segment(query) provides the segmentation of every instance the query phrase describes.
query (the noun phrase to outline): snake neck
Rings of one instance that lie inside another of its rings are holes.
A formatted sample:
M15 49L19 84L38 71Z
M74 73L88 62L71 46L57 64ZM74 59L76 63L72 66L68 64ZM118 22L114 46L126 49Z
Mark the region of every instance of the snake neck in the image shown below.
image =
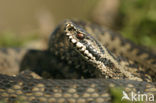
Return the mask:
M85 29L76 24L76 22L74 21L67 20L56 29L53 33L50 38L49 46L49 50L65 62L68 63L70 69L74 70L75 67L77 72L82 70L85 74L84 78L87 74L87 78L98 77L107 78L122 79L126 79L142 81L143 80L147 81L151 81L151 80L150 76L146 77L141 73L144 72L141 67L135 68L134 67L136 66L131 67L130 65L134 65L134 63L129 63L129 61L124 59L120 59L115 56L93 36L94 34L93 35L88 33Z
M122 37L119 33L113 31L106 28L104 28L98 25L91 23L83 23L83 24L78 22L78 24L82 26L88 33L92 34L104 45L112 52L116 55L121 56L121 55L129 59L130 60L135 61L140 65L141 65L146 72L154 78L155 78L156 70L156 54L151 50L148 48L143 46L137 45L131 41ZM97 35L94 35L95 34Z

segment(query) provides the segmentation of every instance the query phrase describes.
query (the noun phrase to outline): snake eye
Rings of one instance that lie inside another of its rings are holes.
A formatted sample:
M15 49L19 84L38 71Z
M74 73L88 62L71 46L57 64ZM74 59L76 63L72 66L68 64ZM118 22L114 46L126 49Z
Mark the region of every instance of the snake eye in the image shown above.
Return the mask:
M76 35L78 39L82 39L80 40L84 39L85 35L84 37L84 34L80 33L76 33L78 34Z

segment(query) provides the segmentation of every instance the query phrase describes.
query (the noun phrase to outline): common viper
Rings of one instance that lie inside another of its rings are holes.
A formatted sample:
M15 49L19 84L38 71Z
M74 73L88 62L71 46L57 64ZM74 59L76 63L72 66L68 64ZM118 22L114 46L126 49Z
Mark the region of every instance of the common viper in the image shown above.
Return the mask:
M109 30L105 29L98 25L87 22L78 21L70 20L66 20L58 26L51 35L49 41L49 45L47 50L34 50L11 48L2 48L0 54L0 69L2 74L0 74L0 100L5 101L9 103L18 101L36 103L52 103L61 102L65 103L84 102L92 103L97 102L101 103L106 102L112 102L112 96L110 92L111 88L115 86L122 87L124 91L128 92L128 93L133 91L137 93L138 91L142 93L150 93L156 96L156 82L155 84L156 76L156 58L155 54L148 51L136 45L130 41L124 38L119 34Z

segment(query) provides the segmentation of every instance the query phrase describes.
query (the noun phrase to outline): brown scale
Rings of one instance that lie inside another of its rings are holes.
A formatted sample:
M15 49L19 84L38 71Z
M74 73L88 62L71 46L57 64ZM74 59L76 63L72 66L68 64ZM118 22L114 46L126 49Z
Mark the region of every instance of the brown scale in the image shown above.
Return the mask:
M143 68L147 71L152 71L150 75L152 75L155 79L156 69L156 54L153 53L147 50L146 47L144 47L138 46L131 42L131 41L124 38L119 34L103 28L97 25L93 24L89 23L91 24L85 25L88 26L83 28L88 28L85 30L91 34L96 34L96 36L94 35L92 35L96 38L112 52L119 56L123 56L127 57L133 61L136 61L140 64L138 65L142 65L144 66ZM91 28L93 29L90 29Z
M49 51L32 50L20 49L22 50L10 49L0 49L0 73L7 73L11 72L11 75L17 74L22 70L29 69L33 71L33 73L29 72L30 71L25 71L20 74L16 76L11 76L6 75L0 74L0 101L13 102L17 101L21 101L25 103L34 102L40 103L45 102L49 103L54 102L69 102L73 103L78 102L82 103L83 102L111 102L112 96L110 92L109 92L112 87L123 87L125 91L129 92L133 90L137 91L141 91L142 93L147 92L156 95L156 85L154 82L152 83L124 80L102 79L97 79L65 80L53 80L56 78L60 77L60 79L65 79L65 75L71 76L67 73L70 68L64 64L66 63L62 63L57 59L60 58L50 54ZM137 57L142 55L142 59L146 58L147 60L151 60L151 62L154 62L148 54L146 57L146 51L144 58L142 53L134 51L139 49L130 49L134 46L127 41L122 42L121 36L114 36L115 34L108 33L104 33L102 29L98 26L94 26L93 24L88 24L82 22L78 25L87 26L89 32L96 35L95 31L98 32L96 38L100 40L103 44L107 44L108 49L115 49L119 54L124 52L131 53L130 51ZM121 59L120 61L124 63L130 64L132 65L128 65L131 72L135 75L140 75L135 72L138 68L141 73L143 68L134 64L138 64L133 60L128 61ZM55 78L52 80L45 80L39 72L43 72L44 75L49 75L46 73L52 73L53 76L47 78ZM79 38L83 38L83 34L79 34ZM148 71L147 73L150 72L154 74L156 72ZM60 68L67 68L61 71ZM92 29L88 26L92 25ZM60 32L57 28L56 32ZM56 49L58 46L56 44ZM63 51L62 49L58 51ZM73 74L73 76L78 74ZM141 75L146 76L146 74ZM135 55L138 54L138 56ZM152 77L155 78L155 76ZM25 87L25 89L22 88ZM85 62L83 65L84 66ZM156 69L151 69L154 70ZM147 77L148 79L148 74Z
M97 79L77 80L45 80L41 79L27 78L26 79L24 75L21 75L13 77L5 75L0 75L1 80L0 81L0 100L6 101L6 103L13 102L13 101L25 103L26 101L27 103L34 102L40 103L47 102L45 103L58 102L63 103L69 101L72 103L78 103L95 102L99 103L104 102L111 102L112 98L112 94L109 92L113 87L117 88L122 87L122 89L118 91L122 92L123 90L129 93L133 91L137 93L137 91L140 91L140 93L144 93L144 92L156 95L156 91L155 86L156 84L152 83L140 82L124 80L120 80L106 79L107 80ZM28 89L23 89L23 87L26 87L29 86ZM8 83L10 84L10 87L7 87ZM9 82L4 82L7 80Z

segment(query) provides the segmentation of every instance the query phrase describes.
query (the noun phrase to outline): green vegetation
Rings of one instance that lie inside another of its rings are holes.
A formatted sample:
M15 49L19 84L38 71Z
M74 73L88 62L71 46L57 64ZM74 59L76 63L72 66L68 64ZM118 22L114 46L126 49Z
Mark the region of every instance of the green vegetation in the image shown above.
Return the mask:
M33 34L28 36L23 36L25 37L17 35L11 32L4 32L0 34L0 47L15 47L13 46L19 47L23 45L23 44L32 40L34 40L38 38L38 35L37 34Z
M156 46L156 6L156 0L121 0L120 8L119 13L119 18L117 21L117 27L121 27L119 28L122 34L124 34L125 37L129 38L138 44L141 44L153 47ZM25 43L38 38L38 35L33 33L31 36L18 36L12 32L4 32L0 34L0 47L12 47L14 46L19 47L23 45ZM113 97L114 98L113 103L119 103L121 102L122 94L122 89L120 88L112 88L111 91L111 93ZM85 10L89 8L87 8L84 4L81 8L83 7L84 11L81 12L86 13ZM130 101L122 101L122 103L130 103ZM96 1L92 0L91 5L95 3L95 2ZM74 15L69 12L69 13L66 14L69 15L69 14ZM6 102L0 101L0 103L4 103ZM57 13L61 14L60 12ZM67 15L62 14L65 16ZM71 9L70 7L69 9ZM79 9L81 10L83 9ZM76 16L76 13L75 14Z
M121 0L121 3L119 16L120 16L119 20L118 25L120 25L122 34L126 34L124 36L131 39L137 43L137 44L141 44L149 46L155 46L156 44L156 25L156 5L155 7L156 1L154 0Z
M156 46L156 28L155 30L156 24L156 8L155 3L156 5L156 0L121 0L119 11L119 16L117 20L116 27L120 27L118 29L125 37L129 38L138 44L141 44L149 46L154 47ZM56 10L58 11L53 12L56 19L57 18L65 19L70 17L82 19L83 18L84 18L88 19L93 10L95 5L101 0L96 1L96 0L87 1L83 2L83 5L79 6L75 6L75 10L74 8L72 12L70 10L71 8L71 6L65 6L66 5L66 3L68 4L72 3L72 5L75 5L82 4L82 0L80 1L76 1L72 2L70 1L62 2L64 3L60 5L64 6L66 7L65 11L62 11L62 13L59 12L60 9L49 8L49 9ZM6 47L7 46L20 46L24 43L33 39L35 39L33 34L33 37L25 37L27 38L20 36L21 37L17 37L11 32L6 32L4 33L0 33L0 46ZM60 4L60 3L56 1L55 0L56 5ZM60 22L60 19L57 19L55 20ZM54 7L57 8L58 6ZM69 11L70 11L70 12L66 12ZM86 16L87 14L87 18Z
M121 101L123 94L122 95L123 89L120 87L115 87L110 89L110 93L113 99L112 103L132 103L132 101L126 100L125 99ZM142 103L143 101L138 102L140 101L133 101L133 103Z
M121 102L122 94L122 89L120 88L111 88L110 91L111 95L113 99L112 103L120 103Z

